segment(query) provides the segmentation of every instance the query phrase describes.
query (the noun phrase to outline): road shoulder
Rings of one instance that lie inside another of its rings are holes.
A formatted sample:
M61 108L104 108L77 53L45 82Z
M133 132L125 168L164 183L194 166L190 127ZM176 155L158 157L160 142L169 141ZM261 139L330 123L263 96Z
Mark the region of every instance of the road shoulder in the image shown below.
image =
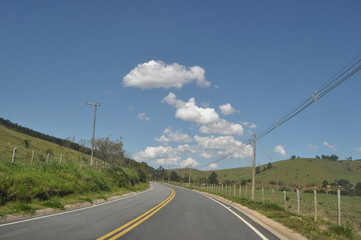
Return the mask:
M278 237L282 240L307 240L307 238L296 232L273 220L268 218L265 216L240 204L230 201L219 196L207 193L201 192L201 193L206 195L226 204L231 206L240 211L255 222L263 227Z

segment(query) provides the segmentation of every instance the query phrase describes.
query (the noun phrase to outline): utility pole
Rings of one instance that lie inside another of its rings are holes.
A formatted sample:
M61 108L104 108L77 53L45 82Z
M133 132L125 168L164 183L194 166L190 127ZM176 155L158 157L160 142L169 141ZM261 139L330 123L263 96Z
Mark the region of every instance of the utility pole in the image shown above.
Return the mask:
M92 137L91 144L92 142L91 155L91 159L90 164L92 167L93 163L94 147L95 137L95 133L96 119L96 115L97 107L100 106L100 103L96 104L94 103L90 103L86 102L86 105L89 105L94 107L94 112L93 129Z
M191 178L191 167L189 167L189 179L188 184L190 188Z
M256 134L254 134L253 137L253 159L252 176L252 200L256 199L255 198L255 176L256 160Z

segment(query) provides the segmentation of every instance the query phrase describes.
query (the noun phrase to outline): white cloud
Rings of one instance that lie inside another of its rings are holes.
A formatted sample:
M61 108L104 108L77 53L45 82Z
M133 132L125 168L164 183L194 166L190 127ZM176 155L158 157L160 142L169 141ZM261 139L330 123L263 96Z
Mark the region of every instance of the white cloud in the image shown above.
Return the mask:
M230 115L236 112L236 108L235 110L230 103L228 103L223 105L217 106L220 108L218 109L222 111L220 112L224 115Z
M197 143L196 150L198 155L202 157L207 159L212 158L217 158L217 159L229 157L234 158L244 158L252 156L253 151L252 146L248 145L243 146L242 142L235 140L232 136L206 137L195 136L194 138Z
M171 128L166 128L164 131L162 136L158 138L155 138L156 141L161 142L169 143L170 142L190 142L194 139L193 138L186 134L179 132L180 131L173 132Z
M219 108L222 114L225 115L229 115L234 113L237 111L230 105L232 104L228 103L224 105L220 105Z
M204 134L212 134L231 135L239 135L239 136L243 135L244 130L243 129L242 125L238 124L230 123L223 119L221 119L216 122L211 123L200 127L199 131Z
M357 148L354 148L355 151L361 152L361 147Z
M164 99L163 97L163 102L167 103L176 107L177 109L175 114L176 118L183 119L181 120L204 124L211 123L219 120L219 116L213 108L202 108L197 106L194 98L189 99L188 103L177 99L175 94L173 93L169 93Z
M215 163L211 163L207 166L211 169L215 169L218 168L218 165Z
M143 89L160 88L165 88L167 89L173 87L178 89L183 87L184 85L194 81L201 87L207 87L211 86L211 83L205 79L205 71L202 67L198 66L188 67L175 63L168 65L165 62L152 60L151 61L140 64L128 73L123 79L123 85L126 87L138 87Z
M187 158L187 159L181 162L180 165L180 166L184 168L185 167L189 167L194 168L198 166L199 165L197 161L192 158Z
M246 122L242 122L243 125L251 129L255 129L256 128L256 124L248 122L244 121Z
M211 108L204 108L197 106L194 98L189 99L189 101L185 102L177 98L177 97L174 93L170 93L165 97L163 98L162 102L167 103L173 106L177 109L175 115L175 117L183 120L197 123L202 124L199 131L204 134L210 134L233 135L243 135L244 131L243 126L239 124L230 123L225 120L220 118L215 109Z
M195 165L195 162L189 159L189 156L185 161L181 161L182 156L192 154L205 159L216 159L216 160L228 158L244 158L251 157L253 153L252 145L243 145L242 142L238 141L231 136L205 137L195 136L194 139L196 143L195 145L187 145L189 144L180 145L174 148L170 146L166 146L148 147L142 151L134 154L134 159L138 161L144 161L160 165L169 165L185 167L187 163L191 167L199 166L199 164Z
M281 156L285 157L286 155L286 151L285 151L283 146L279 145L278 145L274 147L274 150L277 154L278 152Z
M144 120L150 120L150 118L145 115L147 114L143 113L139 113L137 117L139 118L137 119Z
M309 144L307 148L307 149L311 150L315 150L319 148L315 145L311 144Z
M175 116L185 121L195 122L203 124L211 123L219 120L219 116L213 108L201 108L196 105L195 100L196 99L192 98L182 107L177 109Z
M323 142L323 146L324 146L335 152L336 151L336 147L332 145L331 145L327 142Z
M139 152L134 155L135 160L143 161L148 159L151 158L173 158L177 157L177 154L175 153L173 148L169 146L165 147L163 146L159 146L157 147L148 147L143 151Z

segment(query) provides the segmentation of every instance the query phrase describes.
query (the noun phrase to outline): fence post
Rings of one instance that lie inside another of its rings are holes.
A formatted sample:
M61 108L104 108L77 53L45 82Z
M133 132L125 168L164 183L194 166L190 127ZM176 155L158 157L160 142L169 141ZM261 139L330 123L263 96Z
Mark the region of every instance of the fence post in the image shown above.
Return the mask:
M59 162L62 163L62 159L63 155L62 153L60 156Z
M16 146L13 150L12 158L12 162L13 164L16 156Z
M338 208L338 226L341 226L341 196L340 191L338 188L337 192L338 206L337 204Z
M299 216L300 212L300 194L299 189L296 189L297 195L297 213Z
M314 221L317 221L317 192L318 191L314 190L314 205L315 209L314 216Z
M241 190L241 186L240 184L239 191L239 198L241 198L241 194L242 188Z
M262 186L262 202L264 202L264 188Z
M234 185L233 197L237 196L236 195L236 185Z
M286 192L287 191L283 191L284 195L284 207L286 210L287 204L287 200L286 197L287 199Z
M245 186L245 198L247 198L247 186Z
M50 153L48 153L47 156L46 162L48 163L50 157Z
M276 190L272 189L272 202L274 202L274 195L275 191Z

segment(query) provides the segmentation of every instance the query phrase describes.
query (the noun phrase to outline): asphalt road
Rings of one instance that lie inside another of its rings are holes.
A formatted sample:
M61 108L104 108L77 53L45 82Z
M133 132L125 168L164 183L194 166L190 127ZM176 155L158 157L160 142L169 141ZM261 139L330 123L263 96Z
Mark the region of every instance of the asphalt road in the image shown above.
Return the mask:
M34 239L38 240L47 239L113 239L128 239L132 240L151 239L160 240L164 239L179 240L205 239L209 240L216 239L241 239L248 240L267 239L272 240L278 238L260 226L238 211L227 206L223 206L211 199L197 192L173 186L169 187L153 182L153 189L149 191L126 198L91 207L38 218L34 218L23 221L0 225L0 239Z

